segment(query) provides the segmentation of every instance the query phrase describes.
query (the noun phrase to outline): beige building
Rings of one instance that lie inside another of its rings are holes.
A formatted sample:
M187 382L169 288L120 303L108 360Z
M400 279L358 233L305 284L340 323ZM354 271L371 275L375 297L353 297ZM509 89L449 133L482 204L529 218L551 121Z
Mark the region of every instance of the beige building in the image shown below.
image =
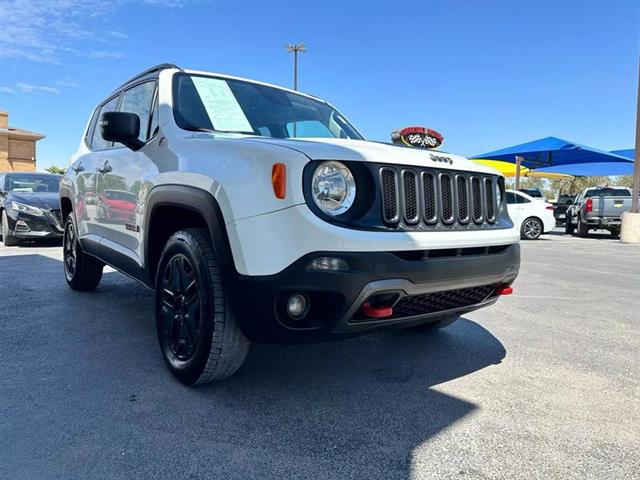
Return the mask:
M0 112L0 173L14 171L36 171L36 142L45 137L44 135L19 128L9 127L8 120L8 112Z

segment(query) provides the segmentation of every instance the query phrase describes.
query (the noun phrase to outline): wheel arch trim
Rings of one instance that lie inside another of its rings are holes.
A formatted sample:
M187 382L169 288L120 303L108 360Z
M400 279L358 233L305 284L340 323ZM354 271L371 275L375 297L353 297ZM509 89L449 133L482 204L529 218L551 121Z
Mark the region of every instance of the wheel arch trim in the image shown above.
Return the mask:
M155 279L153 275L150 254L150 247L152 240L149 235L149 231L154 215L158 208L167 206L189 210L201 216L205 222L212 241L214 251L221 265L227 267L234 267L233 257L222 211L216 198L209 192L195 187L174 184L168 185L157 185L151 189L147 198L145 216L143 224L144 232L144 265L146 276L150 285L154 285Z

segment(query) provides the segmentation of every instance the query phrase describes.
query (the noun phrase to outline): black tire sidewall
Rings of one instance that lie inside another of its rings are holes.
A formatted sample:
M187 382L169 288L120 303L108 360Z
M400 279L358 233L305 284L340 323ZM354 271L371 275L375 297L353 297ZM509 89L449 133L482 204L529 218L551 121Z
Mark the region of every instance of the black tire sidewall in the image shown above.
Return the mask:
M182 232L178 232L169 239L161 256L157 271L155 282L155 310L157 335L163 359L172 373L182 382L189 385L194 383L198 380L205 368L212 348L212 339L215 326L214 315L216 315L215 308L215 292L210 273L207 268L205 262L201 262L195 252L197 246L193 244L195 238ZM164 321L161 311L161 297L162 281L165 269L170 260L177 254L182 254L187 258L193 267L198 285L201 305L200 314L201 331L195 354L190 358L183 361L175 358L169 348L163 333Z

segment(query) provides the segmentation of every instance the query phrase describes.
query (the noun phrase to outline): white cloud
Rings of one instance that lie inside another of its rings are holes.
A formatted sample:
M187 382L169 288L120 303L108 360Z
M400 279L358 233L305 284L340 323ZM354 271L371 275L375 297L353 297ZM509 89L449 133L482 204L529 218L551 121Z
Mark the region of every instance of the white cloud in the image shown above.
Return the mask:
M101 28L113 20L109 16L122 7L134 5L153 7L179 7L185 3L181 0L113 0L106 2L79 0L0 0L0 58L12 58L52 64L61 64L65 56L70 54L98 59L106 59L121 58L122 53L96 50L96 45L113 44L127 38L127 34L119 30L104 29L106 33L100 35Z
M22 82L18 82L13 86L1 86L0 91L7 93L47 93L58 94L62 92L57 88L48 86L40 85L35 85L27 83Z

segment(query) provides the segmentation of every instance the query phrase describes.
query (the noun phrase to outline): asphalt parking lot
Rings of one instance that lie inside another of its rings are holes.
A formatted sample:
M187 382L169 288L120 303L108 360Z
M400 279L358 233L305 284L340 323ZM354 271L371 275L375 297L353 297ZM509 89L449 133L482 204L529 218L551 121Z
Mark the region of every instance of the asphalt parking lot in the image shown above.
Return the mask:
M68 289L63 278L59 246L0 247L0 310L1 356L0 479L177 478L612 478L640 479L640 247L618 243L605 233L582 239L556 234L523 244L522 270L513 295L484 310L477 311L434 335L389 331L331 344L296 346L254 345L239 374L222 383L192 390L176 382L165 369L157 345L152 315L152 293L120 274L109 270L96 292L81 294Z

